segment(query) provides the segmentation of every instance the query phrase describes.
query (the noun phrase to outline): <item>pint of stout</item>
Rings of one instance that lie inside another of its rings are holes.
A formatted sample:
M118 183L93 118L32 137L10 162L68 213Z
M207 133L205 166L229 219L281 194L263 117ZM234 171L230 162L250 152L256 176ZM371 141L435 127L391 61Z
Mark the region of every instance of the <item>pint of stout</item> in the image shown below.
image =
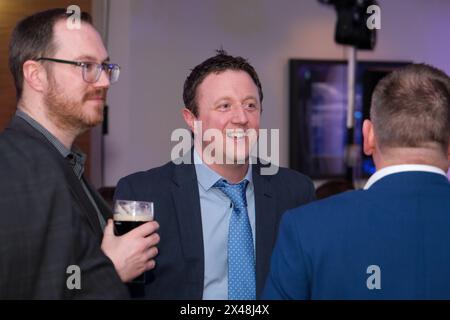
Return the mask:
M116 200L114 207L114 217L115 234L118 236L124 235L133 229L149 221L153 220L154 213L153 202L134 201L124 200ZM145 273L134 280L131 282L138 283L145 283Z
M153 220L153 203L151 202L134 201L124 200L116 200L114 208L114 219L115 231L116 235L122 235L137 227L146 222Z
M114 218L115 234L119 236L123 235L128 232L137 227L149 221L153 221L153 214L151 215L132 215L120 213L118 214L114 214Z
M115 234L119 236L122 235L143 224L146 222L153 220L146 217L138 217L140 216L131 217L124 215L114 215Z

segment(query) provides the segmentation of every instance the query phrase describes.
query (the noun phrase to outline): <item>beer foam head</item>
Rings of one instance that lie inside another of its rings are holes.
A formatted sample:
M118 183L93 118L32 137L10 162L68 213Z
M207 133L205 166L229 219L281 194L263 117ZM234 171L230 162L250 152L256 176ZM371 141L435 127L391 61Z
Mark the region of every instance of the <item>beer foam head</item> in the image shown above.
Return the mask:
M132 201L122 200L117 200L115 204L114 211L114 220L127 221L149 221L153 220L153 203L151 202Z
M113 216L115 221L124 221L143 222L152 221L153 219L153 215L132 215L125 213L121 213L117 214L113 214L115 215Z

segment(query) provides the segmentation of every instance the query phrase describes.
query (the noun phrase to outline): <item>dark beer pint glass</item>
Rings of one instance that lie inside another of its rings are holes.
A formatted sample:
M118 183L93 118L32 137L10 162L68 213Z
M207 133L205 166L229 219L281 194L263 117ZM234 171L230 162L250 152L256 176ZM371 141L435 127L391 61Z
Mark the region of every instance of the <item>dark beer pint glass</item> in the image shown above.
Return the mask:
M145 223L153 220L154 214L154 209L153 202L134 201L126 200L116 200L114 206L114 218L115 234L120 236ZM133 280L132 279L132 283L145 283L145 273L144 273Z

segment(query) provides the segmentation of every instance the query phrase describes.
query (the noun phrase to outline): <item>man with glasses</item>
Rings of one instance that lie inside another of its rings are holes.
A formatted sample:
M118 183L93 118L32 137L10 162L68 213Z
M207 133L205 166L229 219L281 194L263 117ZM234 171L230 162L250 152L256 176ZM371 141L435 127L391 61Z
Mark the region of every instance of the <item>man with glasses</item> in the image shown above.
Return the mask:
M74 65L82 68L82 76L84 80L89 83L95 83L99 80L102 69L106 72L110 82L111 83L117 82L120 74L120 67L116 64L112 64L104 62L99 64L94 62L87 62L73 61L58 59L43 57L36 59L36 61L49 61L54 62Z
M149 222L120 237L114 236L111 211L83 175L85 155L72 144L78 135L102 122L106 95L110 84L118 80L120 70L119 66L110 62L99 34L93 27L89 16L83 12L81 26L77 29L67 28L67 15L65 9L53 9L32 15L19 22L12 34L9 55L9 64L15 83L17 98L17 111L7 128L0 136L0 299L126 298L128 294L123 282L128 282L145 271L153 268L159 237L155 232L159 225L155 222Z

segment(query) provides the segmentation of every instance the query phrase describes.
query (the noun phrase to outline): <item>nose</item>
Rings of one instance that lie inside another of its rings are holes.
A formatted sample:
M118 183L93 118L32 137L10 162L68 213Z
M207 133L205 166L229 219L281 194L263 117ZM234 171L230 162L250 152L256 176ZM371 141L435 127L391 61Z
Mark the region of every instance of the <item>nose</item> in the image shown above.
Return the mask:
M232 121L233 123L240 124L247 124L248 120L247 112L246 111L244 107L245 106L237 106L234 110Z
M111 84L110 81L109 77L107 73L108 72L103 69L102 68L100 75L99 80L95 83L94 84L95 87L100 88L109 88L110 84Z

